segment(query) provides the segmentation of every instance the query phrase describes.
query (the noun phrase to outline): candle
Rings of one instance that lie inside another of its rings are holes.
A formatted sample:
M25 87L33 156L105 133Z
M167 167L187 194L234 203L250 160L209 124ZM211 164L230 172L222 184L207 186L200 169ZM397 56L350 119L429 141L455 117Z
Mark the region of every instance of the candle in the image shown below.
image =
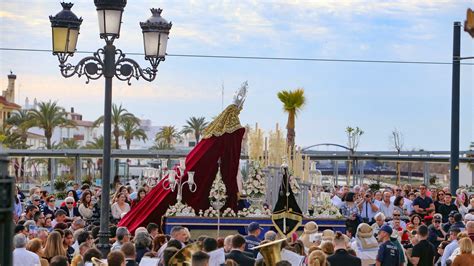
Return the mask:
M175 181L175 177L176 173L175 170L170 170L168 174L168 183L169 181L170 185L174 185Z
M188 176L188 181L190 184L194 183L194 176L195 172L193 171L189 171L187 172Z

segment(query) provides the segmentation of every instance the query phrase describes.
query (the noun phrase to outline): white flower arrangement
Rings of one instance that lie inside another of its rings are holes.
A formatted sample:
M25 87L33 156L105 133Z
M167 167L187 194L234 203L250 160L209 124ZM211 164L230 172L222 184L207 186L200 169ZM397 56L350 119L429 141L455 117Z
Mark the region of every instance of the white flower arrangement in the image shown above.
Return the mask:
M244 190L245 194L249 197L258 198L264 197L266 188L266 183L265 176L258 162L255 162L250 166L249 171L248 179L244 184Z
M318 202L312 202L309 207L310 210L313 210L313 214L309 217L314 218L335 218L339 219L343 217L339 210L336 206L331 203L330 197L326 197L325 195L319 195L322 196L322 200Z
M218 212L219 211L215 210L212 206L207 209L203 211L204 210L200 210L199 212L199 216L202 217L218 217Z
M68 182L67 180L66 186L71 187L73 186L75 182L73 180L69 180Z
M227 198L226 193L226 188L221 176L219 168L215 179L214 181L213 181L209 195L209 201L212 202L218 201L221 202L225 202L226 198Z
M222 214L222 217L237 217L237 215L234 211L233 209L229 208L228 208L224 210Z
M195 211L192 207L187 205L180 202L177 202L175 205L169 206L165 214L165 216L196 216Z
M255 206L251 206L248 208L243 208L242 210L238 211L237 215L240 217L267 217L272 215L272 210L271 210L265 206L262 207L264 208L253 207Z
M51 183L50 181L44 181L46 182L42 182L41 185L43 187L48 187L52 184Z
M295 195L299 194L301 191L301 190L300 186L297 181L297 178L292 175L290 175L289 180L290 187L292 191Z

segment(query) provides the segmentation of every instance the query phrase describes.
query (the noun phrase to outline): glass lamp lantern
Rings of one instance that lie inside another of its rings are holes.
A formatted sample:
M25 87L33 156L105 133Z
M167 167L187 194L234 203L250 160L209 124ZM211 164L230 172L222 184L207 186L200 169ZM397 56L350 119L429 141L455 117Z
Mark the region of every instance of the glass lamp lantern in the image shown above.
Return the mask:
M145 58L150 59L154 59L165 60L168 37L172 24L171 22L168 23L162 16L161 18L162 9L157 9L151 8L152 16L145 22L140 22L140 26L142 29L144 44Z
M50 20L52 29L52 38L53 54L63 54L73 55L76 49L80 26L82 22L82 18L78 18L71 10L73 3L68 3L63 2L61 3L63 10L54 16L49 16Z
M112 41L119 38L121 25L122 21L122 15L127 2L126 0L93 0L96 7L98 17L100 34L100 38L104 39L107 41Z

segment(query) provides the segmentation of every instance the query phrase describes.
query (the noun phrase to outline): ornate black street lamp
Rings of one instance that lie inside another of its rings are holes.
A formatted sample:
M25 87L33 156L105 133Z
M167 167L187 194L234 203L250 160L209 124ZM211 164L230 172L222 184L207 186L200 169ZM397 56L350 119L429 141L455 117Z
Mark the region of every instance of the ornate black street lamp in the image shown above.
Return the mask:
M111 174L111 116L112 94L112 78L115 77L130 84L132 78L139 79L140 77L148 81L152 81L156 78L157 68L160 62L165 60L166 50L169 32L172 26L171 22L169 23L161 17L162 9L151 9L152 15L147 21L139 23L143 33L145 56L152 66L142 69L136 61L125 57L124 53L113 45L114 40L119 38L123 11L127 0L94 0L99 20L100 38L105 40L106 44L103 48L98 49L93 55L82 59L75 65L66 62L68 58L73 56L75 51L82 19L77 17L71 10L72 3L61 3L63 10L54 16L50 16L52 30L53 54L58 56L61 74L67 78L75 75L87 77L86 83L104 76L105 82L104 127L104 138L103 159L101 213L98 248L106 255L110 250L109 239L110 186Z

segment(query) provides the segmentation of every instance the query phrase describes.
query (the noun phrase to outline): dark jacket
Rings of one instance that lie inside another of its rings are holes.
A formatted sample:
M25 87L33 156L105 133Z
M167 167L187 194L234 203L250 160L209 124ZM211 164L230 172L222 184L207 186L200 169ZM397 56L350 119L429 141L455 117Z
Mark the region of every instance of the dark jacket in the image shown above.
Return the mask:
M328 262L330 262L330 265L344 265L357 266L361 266L361 259L357 257L351 255L347 252L348 251L343 249L339 249L335 251L335 253L327 258Z
M225 259L231 259L238 263L239 265L244 266L253 266L255 263L255 259L247 256L241 251L237 250L231 250L230 252L225 255Z
M138 264L135 260L131 259L126 259L126 264L124 265L129 266L138 266Z
M78 209L78 207L73 207L73 213L74 217L82 217L79 212ZM70 217L69 214L69 209L65 206L64 206L60 208L66 212L66 217Z

